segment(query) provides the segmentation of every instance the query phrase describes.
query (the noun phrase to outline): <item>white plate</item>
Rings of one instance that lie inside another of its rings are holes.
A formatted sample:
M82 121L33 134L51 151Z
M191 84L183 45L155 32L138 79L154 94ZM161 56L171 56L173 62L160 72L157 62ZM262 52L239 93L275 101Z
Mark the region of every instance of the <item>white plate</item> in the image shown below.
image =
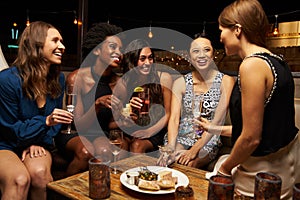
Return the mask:
M127 177L126 172L139 171L141 171L141 167L138 167L130 169L126 171L121 174L120 179L121 183L126 187L132 190L143 193L156 194L161 194L174 193L176 188L179 186L186 186L189 184L189 180L187 176L183 173L177 170L165 167L155 166L147 166L148 169L153 172L157 173L161 171L172 171L172 176L174 177L178 177L178 181L176 185L175 184L175 189L169 190L161 190L157 191L143 190L139 189L138 186L129 184L127 182Z

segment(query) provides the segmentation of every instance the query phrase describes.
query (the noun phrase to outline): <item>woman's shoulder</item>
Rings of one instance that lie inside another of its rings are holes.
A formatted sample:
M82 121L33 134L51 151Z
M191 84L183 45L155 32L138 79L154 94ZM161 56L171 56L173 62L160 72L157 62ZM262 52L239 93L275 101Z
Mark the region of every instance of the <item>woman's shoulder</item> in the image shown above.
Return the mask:
M93 84L94 84L95 80L94 79L91 71L91 67L82 67L78 69L77 69L73 78L75 83L80 85Z
M223 76L223 80L226 81L231 82L235 82L236 78L236 77L231 75L225 74Z
M174 87L178 87L185 88L186 84L184 76L182 76L178 77L175 81L174 79L173 86Z
M0 93L8 93L10 94L14 91L19 90L21 87L21 79L19 76L19 75L18 71L16 67L11 67L5 69L0 72Z
M159 78L160 76L160 81L163 82L167 83L168 82L172 82L173 81L172 78L171 74L169 72L161 71L157 71Z
M157 71L159 77L160 75L161 79L168 78L172 78L171 74L169 72L161 71Z
M77 77L79 77L83 75L87 75L91 76L91 67L82 67L80 68L75 70L74 73L75 73Z
M9 82L19 82L20 79L19 79L15 77L19 77L19 75L18 71L16 67L10 67L5 69L0 72L0 82L3 82L7 84Z
M222 85L226 87L227 88L232 89L235 83L236 79L236 77L226 74L224 74L222 80Z

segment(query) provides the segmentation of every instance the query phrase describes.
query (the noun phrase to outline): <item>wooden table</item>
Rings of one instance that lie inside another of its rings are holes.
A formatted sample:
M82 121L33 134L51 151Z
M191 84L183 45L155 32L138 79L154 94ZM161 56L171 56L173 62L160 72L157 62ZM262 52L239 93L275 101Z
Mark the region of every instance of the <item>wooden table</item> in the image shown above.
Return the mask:
M64 179L59 180L51 182L47 185L49 192L55 192L68 199L81 200L90 200L89 196L88 171L82 173L71 176ZM107 199L118 200L138 199L149 200L174 200L174 194L147 194L134 191L129 189L121 184L120 179L120 174L110 174L111 178L111 196ZM181 165L174 163L169 167L185 173L189 179L190 186L193 188L195 200L207 199L208 184L208 180L205 179L205 175L206 171ZM151 166L156 165L157 158L152 157L141 154L127 158L126 158L117 162L120 171L125 171L132 168L140 166Z

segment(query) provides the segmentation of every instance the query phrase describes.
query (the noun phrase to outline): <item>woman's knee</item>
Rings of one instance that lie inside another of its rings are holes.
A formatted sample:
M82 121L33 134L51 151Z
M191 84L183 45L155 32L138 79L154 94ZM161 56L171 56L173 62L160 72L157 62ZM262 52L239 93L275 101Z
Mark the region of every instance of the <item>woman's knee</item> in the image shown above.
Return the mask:
M18 197L26 197L28 193L30 186L31 181L29 173L23 173L18 171L10 176L9 177L8 179L4 180L0 180L1 184L0 185L1 190L0 194L0 198L1 198L1 194L3 199L14 199Z
M86 138L87 137L80 136L81 144L83 145L79 145L85 155L92 154L90 155L94 155L94 150L95 152L94 146L91 141Z
M146 148L145 144L142 140L136 139L131 143L130 147L130 151L133 152L139 153L144 152L145 152L145 148Z
M14 176L12 184L17 186L18 188L22 188L26 189L26 188L28 189L30 185L31 181L30 175L27 173L15 173L15 176Z
M94 150L93 145L88 139L82 136L77 136L79 137L75 137L68 141L66 148L71 151L75 153L76 154L81 154L82 152L87 155L88 153L93 154L94 154Z
M92 158L93 154L90 153L88 149L87 149L83 146L84 147L80 147L77 151L75 157L77 157L78 160L86 162L91 158Z
M31 184L35 187L45 187L47 183L53 181L53 177L52 177L50 168L43 166L38 166L40 167L36 167L35 170L30 170L32 171L31 176Z
M110 148L110 144L108 140L106 139L108 138L101 137L94 139L93 146L94 146L96 155L102 154L106 154L111 153Z

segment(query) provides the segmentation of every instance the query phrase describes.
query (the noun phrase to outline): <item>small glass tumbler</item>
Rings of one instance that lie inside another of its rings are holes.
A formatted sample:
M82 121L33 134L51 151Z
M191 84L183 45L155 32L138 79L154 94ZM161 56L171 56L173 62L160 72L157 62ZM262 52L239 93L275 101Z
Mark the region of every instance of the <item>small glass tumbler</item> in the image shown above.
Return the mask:
M281 177L273 173L269 172L260 172L256 174L255 179L254 199L259 200L269 199L270 200L280 200L281 191L281 187L282 183Z
M215 176L211 176L209 180L209 186L207 199L210 200L233 200L234 198L234 183L231 177L227 177L219 175L213 175Z
M186 186L178 186L175 191L174 196L175 196L175 200L195 200L194 197L194 192L192 188L188 185Z
M144 91L139 93L138 96L138 97L142 99L143 102L141 103L143 104L140 110L140 115L149 114L150 97L149 89L150 88L145 88Z
M91 158L89 161L89 197L96 200L107 198L109 197L111 192L110 185L110 168L109 170L110 161L103 161L98 157L94 157L96 158Z
M300 181L299 183L295 183L293 187L293 200L300 200Z

